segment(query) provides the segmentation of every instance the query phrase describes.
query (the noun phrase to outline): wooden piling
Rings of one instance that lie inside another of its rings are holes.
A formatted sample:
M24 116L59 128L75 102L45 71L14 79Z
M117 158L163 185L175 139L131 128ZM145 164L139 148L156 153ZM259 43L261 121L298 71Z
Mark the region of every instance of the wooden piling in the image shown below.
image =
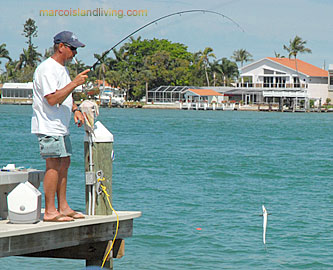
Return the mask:
M95 189L92 190L93 196L91 196L94 211L90 214L95 215L112 215L112 210L109 204L108 199L108 194L110 203L112 204L112 164L113 142L113 137L111 133L112 140L108 141L103 141L101 142L93 136L92 143L92 159L93 167L90 166L90 161L89 140L86 140L84 144L85 168L85 172L90 172L91 168L96 180ZM94 258L86 260L86 266L100 266L104 260L99 257ZM86 185L86 212L89 213L89 192L92 186ZM113 269L113 262L112 255L110 259L105 265L105 269ZM106 187L106 193L102 191L102 186ZM108 245L104 248L107 250Z
M110 196L109 199L112 204L112 158L111 156L113 148L113 143L103 143L93 142L92 151L93 166L94 174L101 170L103 172L105 180L100 182L107 188L107 191ZM100 215L112 215L112 210L109 205L105 194L102 192L100 195L96 196L95 207L95 213L91 214ZM85 165L85 171L88 172L89 170L89 143L85 141L84 145ZM86 211L88 214L88 198L89 186L86 186Z

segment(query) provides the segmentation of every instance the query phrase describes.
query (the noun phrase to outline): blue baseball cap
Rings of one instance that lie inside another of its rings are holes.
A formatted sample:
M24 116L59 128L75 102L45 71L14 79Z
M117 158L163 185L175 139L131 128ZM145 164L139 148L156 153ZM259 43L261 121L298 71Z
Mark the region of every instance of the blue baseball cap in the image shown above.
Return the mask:
M81 43L78 39L75 34L69 31L63 31L54 36L54 43L57 44L61 43L65 43L71 46L76 48L81 47L85 47L85 44Z

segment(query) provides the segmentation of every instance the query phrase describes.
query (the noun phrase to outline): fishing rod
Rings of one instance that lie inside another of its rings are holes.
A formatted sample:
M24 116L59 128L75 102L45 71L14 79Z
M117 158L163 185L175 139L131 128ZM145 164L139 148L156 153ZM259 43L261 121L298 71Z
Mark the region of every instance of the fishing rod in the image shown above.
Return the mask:
M142 26L128 35L122 39L111 48L103 53L101 57L99 57L99 58L95 56L98 60L89 68L91 69L95 69L96 65L112 50L125 40L136 33L152 24L153 24L161 20L172 16L179 15L186 13L199 12L215 14L227 19L233 23L244 32L245 32L243 28L235 21L229 17L221 13L215 11L200 9L192 9L194 10L189 10L181 11L173 13L163 16L148 23Z

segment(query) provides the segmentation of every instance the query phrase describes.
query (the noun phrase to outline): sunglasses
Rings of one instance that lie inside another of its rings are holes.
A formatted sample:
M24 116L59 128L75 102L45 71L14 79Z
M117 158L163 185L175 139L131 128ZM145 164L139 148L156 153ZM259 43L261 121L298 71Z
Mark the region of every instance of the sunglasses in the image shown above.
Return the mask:
M77 50L77 48L70 45L66 43L62 43L67 47L70 48L71 51L73 51Z

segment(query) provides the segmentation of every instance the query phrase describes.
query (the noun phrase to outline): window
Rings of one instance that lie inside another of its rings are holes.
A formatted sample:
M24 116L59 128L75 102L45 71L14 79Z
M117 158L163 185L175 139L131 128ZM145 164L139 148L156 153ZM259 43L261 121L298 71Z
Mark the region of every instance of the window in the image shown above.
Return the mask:
M330 74L330 78L329 76L330 80L330 85L333 85L333 74Z
M284 77L276 77L276 84L278 88L285 88L286 78Z
M300 86L300 82L299 77L295 77L293 78L294 84L294 88L299 88Z
M268 87L272 87L273 85L273 77L264 77L264 83L263 87L268 88Z
M272 70L264 69L264 74L274 74L274 71Z

